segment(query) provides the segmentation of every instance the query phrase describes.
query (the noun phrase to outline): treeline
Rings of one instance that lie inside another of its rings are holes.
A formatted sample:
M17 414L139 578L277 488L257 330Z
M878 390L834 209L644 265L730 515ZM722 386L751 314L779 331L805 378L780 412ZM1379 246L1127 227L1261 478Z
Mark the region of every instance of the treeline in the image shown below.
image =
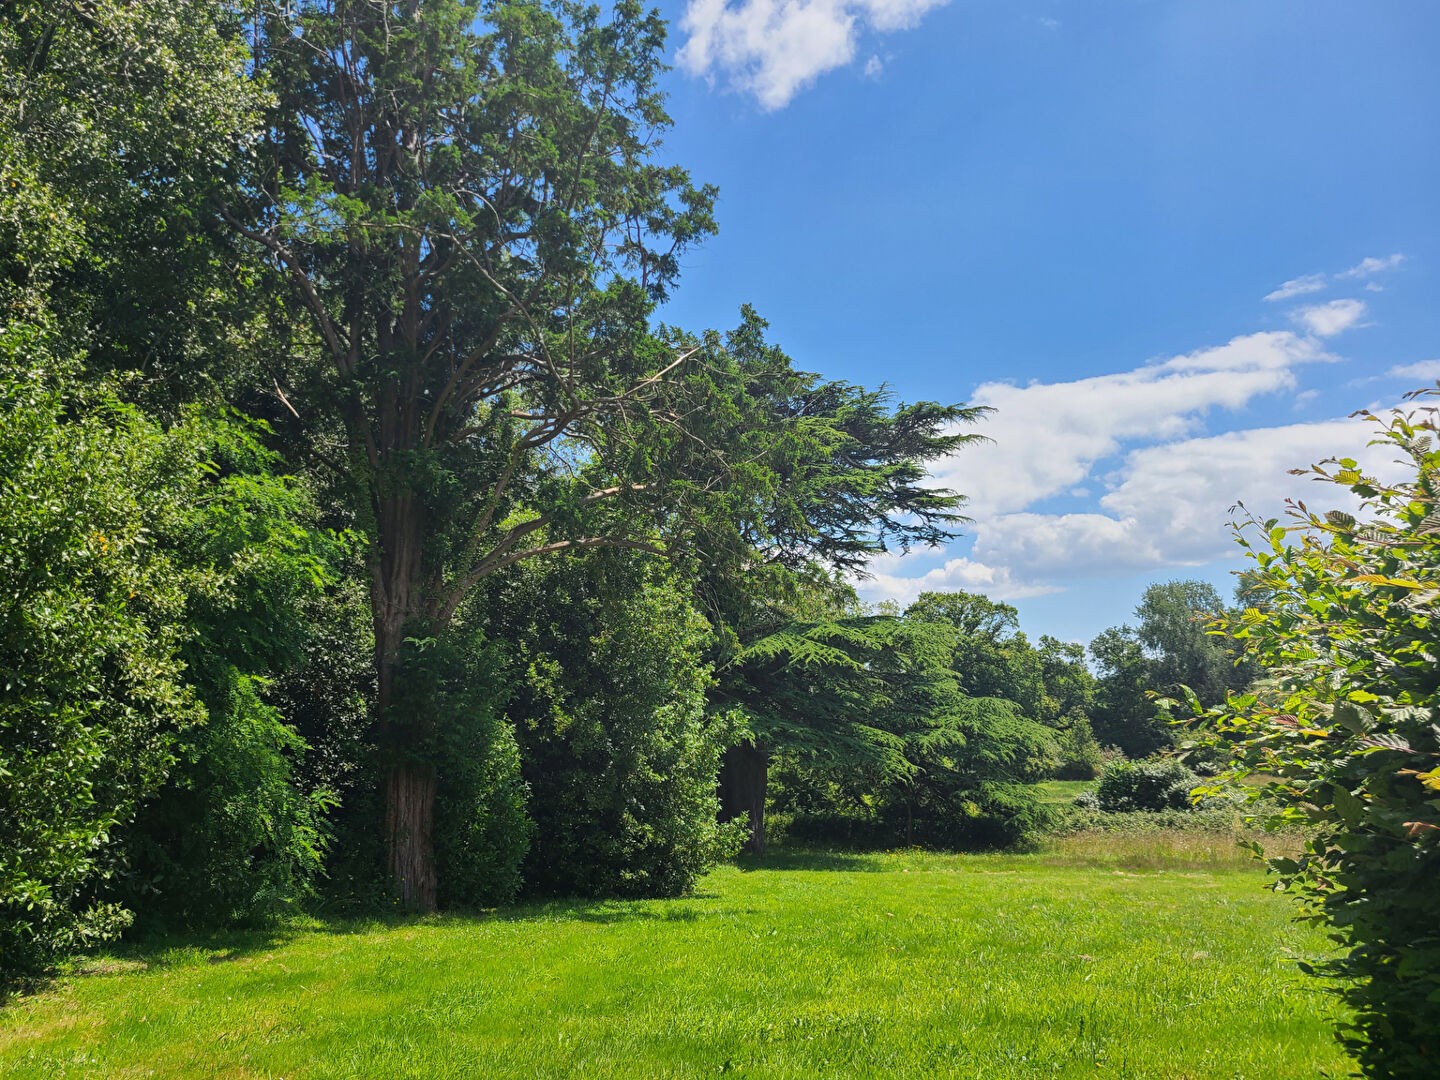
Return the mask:
M747 308L734 331L693 333L657 321L687 248L714 231L714 191L655 156L668 121L657 88L665 26L640 8L419 0L409 3L18 2L0 24L0 611L0 968L21 972L138 923L163 928L265 920L310 902L415 908L498 904L519 893L674 895L741 839L719 811L721 755L760 736L762 688L790 638L858 615L842 577L880 550L944 540L960 521L958 495L926 486L926 463L963 447L981 410L934 403L896 404L885 394L797 370Z
M946 540L960 523L961 497L926 485L926 464L963 447L983 409L915 402L797 370L748 308L734 331L693 333L657 321L686 249L714 231L714 191L660 160L662 23L629 2L610 12L532 2L20 2L0 27L0 700L0 969L29 971L135 923L163 928L263 921L310 903L426 909L500 904L520 894L674 895L739 845L762 846L768 800L797 832L867 841L991 845L1021 842L1045 824L1026 782L1049 775L1094 775L1103 743L1140 755L1164 743L1142 689L1193 676L1188 611L1211 597L1157 595L1155 615L1096 644L1098 682L1078 646L1020 634L1013 608L965 594L925 596L904 611L865 612L844 580L877 552Z

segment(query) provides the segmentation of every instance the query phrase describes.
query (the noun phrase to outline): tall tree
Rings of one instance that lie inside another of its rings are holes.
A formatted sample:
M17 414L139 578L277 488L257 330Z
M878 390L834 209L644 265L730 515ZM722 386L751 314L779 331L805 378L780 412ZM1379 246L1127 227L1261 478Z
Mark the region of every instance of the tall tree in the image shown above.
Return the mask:
M827 437L833 454L874 444L783 411L820 389L763 342L763 325L751 315L730 339L651 329L654 307L675 283L681 251L713 231L713 188L694 186L685 171L652 160L668 120L658 88L665 25L632 0L601 11L562 0L303 0L260 7L252 28L255 73L275 95L254 175L218 208L232 229L265 251L314 329L315 349L271 373L368 534L379 736L388 753L385 826L389 873L406 905L428 910L437 896L431 844L437 774L424 749L445 720L404 688L412 644L445 634L458 607L486 576L528 557L606 546L656 550L663 532L741 518L749 525L749 551L785 549L796 520L819 521L823 507L777 498L787 446ZM856 526L876 504L908 507L914 518L894 525L901 533L933 537L949 521L953 498L918 487L909 454L891 462L870 460L876 482L821 535L849 559L873 548L874 526ZM918 408L894 414L834 387L851 419L940 444L955 410ZM772 521L750 511L756 504L787 511Z

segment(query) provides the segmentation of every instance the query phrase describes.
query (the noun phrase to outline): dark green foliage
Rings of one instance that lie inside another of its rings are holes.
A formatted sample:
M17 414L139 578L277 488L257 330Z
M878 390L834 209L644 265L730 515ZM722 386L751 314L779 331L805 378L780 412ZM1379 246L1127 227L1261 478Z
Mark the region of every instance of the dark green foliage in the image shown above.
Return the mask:
M257 327L259 291L252 264L218 240L207 225L214 192L235 176L265 96L261 87L243 76L247 58L230 5L207 0L98 0L56 4L38 0L8 0L0 24L0 254L0 293L8 319L33 317L44 306L62 322L69 347L86 354L84 375L117 374L120 391L173 419L176 404L235 387L242 371L250 376L266 344Z
M439 895L441 906L488 907L512 901L522 888L524 863L532 845L535 829L527 811L528 787L523 778L519 750L511 727L503 716L481 711L453 724L447 736L437 792L435 838L437 867L441 875Z
M1055 774L1058 779L1071 780L1091 780L1099 777L1105 765L1102 747L1094 733L1089 720L1082 714L1070 714L1057 734L1059 764Z
M319 587L328 540L303 527L306 500L290 481L264 471L272 463L245 426L194 416L165 432L114 402L95 409L59 392L54 378L23 374L4 383L0 515L7 530L4 635L7 669L3 753L14 834L6 845L9 904L34 904L10 931L34 939L37 959L122 925L120 911L141 908L158 918L189 923L261 918L294 907L320 869L322 793L302 794L292 773L305 744L261 698L253 674L281 667L305 628L287 614L290 600Z
M1189 794L1201 783L1199 777L1182 763L1174 759L1162 758L1142 761L1113 761L1106 765L1096 791L1099 809L1109 812L1184 810L1194 806Z
M1089 648L1099 670L1092 726L1098 740L1104 745L1117 747L1129 757L1143 758L1173 745L1175 737L1172 729L1156 712L1150 693L1156 689L1152 676L1151 665L1133 629L1129 627L1113 627L1104 631L1091 642Z
M721 683L744 714L754 734L784 749L778 806L796 837L890 844L925 843L948 847L994 847L1022 843L1042 828L1049 815L1023 782L1042 778L1053 768L1055 746L1051 729L1022 715L1012 701L970 697L962 692L951 665L960 635L949 623L909 617L869 616L793 626L762 640L741 656L745 678Z
M924 621L943 623L953 628L957 636L951 665L963 691L971 697L1003 698L1014 703L1024 715L1039 720L1045 710L1045 664L1019 629L1018 612L1013 606L995 601L977 593L923 593L906 611L907 617Z
M514 724L537 832L525 872L528 887L541 894L671 896L689 891L699 873L735 850L735 829L718 825L715 783L720 754L732 736L728 725L704 710L709 671L702 658L709 630L661 565L618 551L533 564L503 580L486 608L488 633L510 643L513 693L506 711Z
M1440 585L1440 468L1434 409L1379 420L1378 440L1409 466L1401 479L1388 483L1362 474L1354 460L1342 459L1314 467L1313 476L1345 489L1364 503L1361 516L1335 510L1323 516L1297 504L1290 523L1248 521L1238 535L1253 560L1250 595L1266 600L1232 618L1225 628L1269 674L1256 688L1204 713L1213 740L1234 747L1234 772L1272 778L1254 791L1271 826L1302 826L1310 837L1300 857L1270 860L1282 888L1299 898L1303 919L1328 927L1341 952L1333 960L1307 968L1331 979L1354 1015L1343 1036L1367 1076L1412 1080L1440 1073L1440 784L1440 666L1437 662L1434 600ZM1189 697L1190 712L1203 712L1200 700Z
M325 789L302 791L295 780L295 764L309 747L262 698L258 681L231 669L229 683L206 689L207 722L184 736L177 750L181 757L168 783L120 835L128 866L120 881L126 906L139 912L142 922L174 926L256 924L296 910L313 892L326 849L325 813L332 799Z
M263 427L237 420L209 421L197 416L167 432L164 454L131 478L146 493L149 542L186 575L180 651L186 677L206 709L206 723L176 741L177 762L167 783L121 835L130 867L120 884L127 903L165 921L188 925L262 920L294 909L309 893L320 868L324 846L322 816L334 795L322 788L301 790L295 768L309 746L263 698L264 676L298 666L311 626L304 618L308 600L331 582L331 566L344 550L339 539L310 527L316 512L302 484L276 472L280 461L262 445ZM167 500L154 497L169 483L177 489Z
M408 639L400 661L404 694L391 706L409 715L434 717L437 721L419 753L434 769L437 783L434 835L441 902L447 906L488 907L512 901L521 887L521 868L530 847L534 827L526 813L526 790L512 729L502 713L506 693L502 650L488 645L477 631L453 630L439 638Z

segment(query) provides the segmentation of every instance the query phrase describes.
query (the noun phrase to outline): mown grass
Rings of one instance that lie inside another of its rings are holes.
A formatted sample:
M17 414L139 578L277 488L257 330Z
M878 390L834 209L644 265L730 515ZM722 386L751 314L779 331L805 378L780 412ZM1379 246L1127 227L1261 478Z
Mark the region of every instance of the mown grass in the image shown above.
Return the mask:
M1286 901L1266 892L1254 867L1193 856L1150 870L1131 838L1104 857L1069 838L1047 852L1023 856L787 854L710 874L694 899L650 902L562 903L416 921L317 924L274 934L239 934L122 952L88 961L88 970L0 1010L0 1076L428 1077L549 1076L982 1077L1313 1078L1347 1072L1329 1029L1333 1006L1292 965L1323 948L1321 937L1292 923Z
M1085 791L1093 790L1098 782L1091 780L1049 780L1033 784L1032 788L1041 804L1049 806L1069 807L1076 796Z

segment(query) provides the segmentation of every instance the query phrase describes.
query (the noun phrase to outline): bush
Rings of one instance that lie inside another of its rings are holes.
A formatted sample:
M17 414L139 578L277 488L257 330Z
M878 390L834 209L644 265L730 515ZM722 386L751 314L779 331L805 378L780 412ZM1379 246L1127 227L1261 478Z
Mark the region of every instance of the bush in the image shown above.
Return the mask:
M28 371L24 359L44 352L16 326L0 334L0 977L45 967L59 954L117 934L131 915L103 892L124 861L113 835L160 786L173 763L176 734L202 719L201 707L183 681L178 652L184 599L181 573L147 541L145 503L179 497L179 487L141 492L134 481L161 437L131 412L117 407L91 408L68 392L54 357Z
M1105 764L1104 754L1089 721L1085 716L1077 714L1065 718L1066 726L1059 731L1058 740L1060 761L1055 778L1066 780L1094 780L1102 774Z
M1101 810L1109 812L1184 810L1193 806L1189 795L1199 782L1199 778L1180 762L1173 759L1157 759L1137 762L1115 761L1107 765L1096 790L1097 801Z
M439 885L438 900L443 907L491 907L512 901L522 888L524 862L530 850L535 830L527 811L528 788L522 775L519 751L511 725L501 713L504 689L496 674L503 669L499 651L487 645L479 635L456 630L444 692L436 706L448 719L438 727L445 737L435 748L437 783L434 842Z
M120 835L129 866L120 879L125 901L145 922L185 926L257 924L294 911L311 895L322 866L327 837L324 817L333 799L325 788L304 793L296 783L293 768L308 746L259 695L260 682L232 670L228 682L208 703L208 720L178 745L183 756L167 784Z
M0 650L0 966L12 971L46 966L60 953L118 933L141 906L185 922L254 917L294 906L318 871L323 797L302 793L291 771L305 744L259 696L259 675L285 662L305 628L288 613L290 600L319 586L323 540L301 526L309 504L290 482L269 472L272 461L245 424L190 413L166 430L96 390L87 401L54 359L27 371L24 356L46 356L36 340L0 335Z
M490 907L512 901L522 884L521 868L530 847L534 827L526 813L526 790L511 729L500 712L506 696L505 654L488 643L478 629L466 621L434 637L407 637L394 666L395 687L390 705L395 717L432 717L429 734L407 744L407 750L433 769L436 780L433 835L438 885L437 901L444 907ZM383 810L378 799L366 804L378 836ZM388 769L395 753L393 746L374 763ZM373 848L374 866L382 865L383 852L377 843Z
M1409 1078L1440 1076L1440 747L1435 599L1440 582L1440 455L1433 443L1437 413L1395 414L1377 440L1409 464L1408 476L1392 484L1363 476L1354 460L1342 459L1314 467L1316 478L1340 485L1362 501L1364 521L1339 510L1320 516L1299 504L1289 527L1274 521L1245 523L1238 536L1256 563L1248 578L1250 606L1229 628L1270 676L1254 690L1204 714L1212 743L1233 747L1235 775L1257 773L1272 778L1253 793L1276 808L1256 815L1273 827L1305 827L1311 838L1300 857L1269 860L1283 888L1300 899L1303 920L1328 926L1341 954L1309 969L1330 978L1354 1015L1344 1037L1368 1077Z
M700 873L739 847L736 829L718 824L716 777L729 730L705 710L709 670L700 657L707 640L706 625L662 565L622 552L601 552L527 565L501 583L486 615L492 638L510 643L516 658L507 713L514 727L537 832L525 868L526 887L539 894L601 896L674 896L689 891Z
M204 722L175 740L176 762L166 783L118 836L127 849L128 870L116 880L120 896L143 919L188 926L259 923L298 909L314 892L327 842L326 814L335 801L331 789L302 783L301 764L310 747L266 696L272 674L299 666L313 628L305 617L312 598L333 580L331 566L344 549L338 537L310 527L317 513L306 489L294 478L277 474L279 459L261 443L265 427L235 418L214 419L186 410L185 420L169 428L158 452L136 479L149 494L190 476L181 496L168 500L147 499L147 528L151 545L183 573L185 606L179 654L185 664L184 677L204 706Z

